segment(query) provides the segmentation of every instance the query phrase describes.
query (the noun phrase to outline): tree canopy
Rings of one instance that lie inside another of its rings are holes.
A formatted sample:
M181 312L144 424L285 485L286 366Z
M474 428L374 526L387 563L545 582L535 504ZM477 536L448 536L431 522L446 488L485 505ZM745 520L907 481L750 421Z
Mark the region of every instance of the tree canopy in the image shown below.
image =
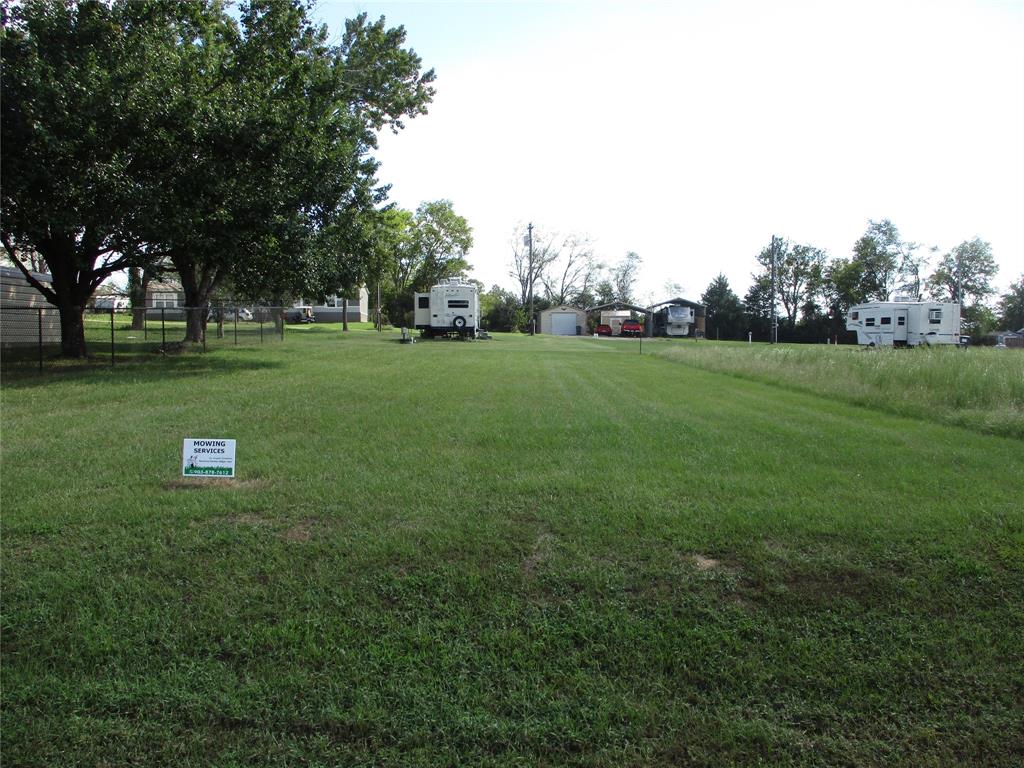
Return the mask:
M1021 330L1024 326L1024 273L1018 280L1010 285L1010 289L999 298L999 321L1003 329L1012 330Z
M976 237L969 241L962 242L942 257L928 282L933 297L961 303L976 303L984 300L995 292L990 282L998 270L993 257L990 244Z
M374 230L374 240L370 250L373 259L371 273L381 281L388 315L393 323L406 323L406 314L412 310L412 292L425 291L442 279L455 277L467 272L471 267L466 258L473 244L472 229L465 218L457 213L450 200L424 201L414 212L398 208L390 208L378 213Z
M702 295L700 301L705 306L706 316L706 332L709 338L733 339L740 338L746 329L742 303L730 286L725 274L719 274L708 286Z
M85 354L80 312L93 291L111 272L126 267L141 255L168 257L181 277L187 305L203 307L213 291L229 277L245 291L318 293L361 274L368 227L364 221L387 193L376 181L375 130L402 128L402 119L424 113L433 95L433 71L421 73L419 56L404 47L405 31L359 16L347 22L340 43L330 44L325 27L313 27L300 0L248 0L231 16L221 2L170 3L159 0L116 0L112 3L30 0L11 9L4 23L3 69L3 242L12 258L18 249L41 252L54 278L53 290L43 294L61 310L65 354ZM190 318L188 338L201 340L203 311Z

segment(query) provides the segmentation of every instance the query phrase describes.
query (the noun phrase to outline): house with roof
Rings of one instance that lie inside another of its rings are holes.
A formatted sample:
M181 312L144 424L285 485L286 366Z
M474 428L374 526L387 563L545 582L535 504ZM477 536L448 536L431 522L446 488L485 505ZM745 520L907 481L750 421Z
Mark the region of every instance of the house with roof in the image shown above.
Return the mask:
M4 348L37 345L41 342L45 345L59 344L61 340L60 318L59 311L30 283L19 268L0 266L0 345ZM52 275L33 272L33 278L46 285L52 285Z

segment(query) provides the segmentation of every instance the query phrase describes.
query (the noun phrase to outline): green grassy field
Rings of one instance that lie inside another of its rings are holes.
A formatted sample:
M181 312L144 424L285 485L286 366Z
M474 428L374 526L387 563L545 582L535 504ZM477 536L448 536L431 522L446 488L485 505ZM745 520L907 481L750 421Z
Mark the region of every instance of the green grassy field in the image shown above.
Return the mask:
M705 371L678 343L605 340L501 337L489 342L397 344L396 335L322 327L289 329L283 344L139 360L110 370L5 373L2 391L2 751L9 765L909 765L1019 765L1024 756L1024 453L1018 437L986 433L996 417L972 418L965 428L858 405L843 393L821 396L766 373ZM232 481L187 481L179 475L184 437L229 437L238 440L238 477Z

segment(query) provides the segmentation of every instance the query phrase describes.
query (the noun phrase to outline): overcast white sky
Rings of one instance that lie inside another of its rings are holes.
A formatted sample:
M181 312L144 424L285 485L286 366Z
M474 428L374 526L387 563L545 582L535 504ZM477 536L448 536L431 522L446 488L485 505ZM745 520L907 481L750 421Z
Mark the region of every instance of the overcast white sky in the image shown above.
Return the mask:
M1024 2L940 2L436 3L321 2L314 14L339 35L345 18L362 11L406 28L407 42L437 74L437 95L428 115L407 122L406 131L381 138L379 179L392 185L391 200L411 210L424 200L448 198L474 229L471 277L509 287L510 237L517 223L531 221L542 230L590 235L601 260L613 264L629 249L643 257L639 295L660 300L665 282L681 283L686 297L696 299L720 271L741 297L749 285L755 256L774 234L824 248L833 256L847 256L871 219L891 218L905 238L945 250L977 235L990 242L1000 270L996 283L1002 291L1024 271Z

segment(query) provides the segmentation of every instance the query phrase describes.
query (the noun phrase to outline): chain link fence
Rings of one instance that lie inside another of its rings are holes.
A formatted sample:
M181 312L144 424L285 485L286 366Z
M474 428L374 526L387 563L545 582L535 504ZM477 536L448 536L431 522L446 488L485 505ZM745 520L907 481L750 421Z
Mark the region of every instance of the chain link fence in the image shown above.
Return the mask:
M188 307L134 309L128 308L88 307L83 315L84 331L89 361L111 365L158 355L174 355L194 346L204 351L233 346L254 346L284 342L286 323L301 321L303 316L293 308L275 307L213 306L204 312L205 326L201 346L185 343ZM55 365L61 351L61 328L59 310L48 307L4 307L0 313L0 342L4 366L35 367L42 371L49 365Z

